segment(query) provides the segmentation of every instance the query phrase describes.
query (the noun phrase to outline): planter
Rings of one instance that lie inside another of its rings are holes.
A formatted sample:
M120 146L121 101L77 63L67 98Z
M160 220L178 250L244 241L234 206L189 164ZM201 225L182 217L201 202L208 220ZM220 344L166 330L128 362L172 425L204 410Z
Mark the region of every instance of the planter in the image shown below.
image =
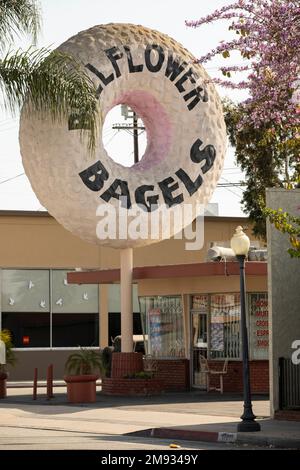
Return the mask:
M143 371L143 354L136 352L113 352L112 356L112 360L111 377L115 378L116 377L121 377Z
M102 392L104 395L123 396L148 396L157 395L161 394L164 390L164 385L162 380L155 378L144 379L136 378L122 378L117 377L113 378L102 378Z
M96 382L99 377L98 375L72 375L68 376L65 376L64 379L67 385L67 393L68 401L72 403L94 403L96 400Z
M7 396L6 387L6 381L8 377L8 373L4 372L0 372L0 399L3 398L5 398Z

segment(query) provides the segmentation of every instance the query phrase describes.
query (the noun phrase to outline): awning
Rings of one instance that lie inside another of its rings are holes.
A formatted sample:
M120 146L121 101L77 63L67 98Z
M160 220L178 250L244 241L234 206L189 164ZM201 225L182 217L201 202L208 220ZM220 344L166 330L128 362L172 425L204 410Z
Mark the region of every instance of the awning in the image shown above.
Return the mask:
M151 279L180 278L206 276L226 276L239 275L239 262L205 262L199 263L172 265L133 267L133 280L136 281L142 279ZM69 284L108 284L120 282L120 269L105 269L99 270L76 271L67 273L67 279ZM256 262L252 261L245 263L245 272L247 276L267 276L267 262Z

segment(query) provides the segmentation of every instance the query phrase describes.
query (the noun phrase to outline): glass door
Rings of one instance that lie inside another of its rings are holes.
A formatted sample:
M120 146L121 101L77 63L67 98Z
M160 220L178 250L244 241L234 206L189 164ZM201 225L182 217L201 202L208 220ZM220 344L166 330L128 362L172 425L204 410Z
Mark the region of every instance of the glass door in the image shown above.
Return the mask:
M208 340L208 297L204 295L200 295L196 296L192 296L191 323L191 364L192 386L205 390L206 390L206 375L201 368L201 360L200 362L201 355L207 358Z

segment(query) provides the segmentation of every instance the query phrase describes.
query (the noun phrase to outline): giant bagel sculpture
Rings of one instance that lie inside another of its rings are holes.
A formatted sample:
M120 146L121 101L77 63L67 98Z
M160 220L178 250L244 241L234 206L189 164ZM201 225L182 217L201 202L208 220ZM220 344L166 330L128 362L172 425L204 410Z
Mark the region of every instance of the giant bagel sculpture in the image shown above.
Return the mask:
M144 27L128 24L100 25L79 33L61 45L60 50L72 54L85 65L97 89L103 120L111 108L119 104L129 104L143 120L147 131L147 148L141 161L129 168L114 162L107 153L100 138L92 160L78 129L70 123L53 123L51 119L42 119L36 115L22 113L20 128L20 144L25 171L39 200L64 227L89 242L117 247L142 246L174 234L176 230L172 225L171 234L161 226L158 239L133 239L129 235L112 239L99 239L95 231L99 220L99 205L112 206L119 212L120 196L126 197L126 209L128 213L137 204L143 205L143 216L148 219L152 214L151 204L158 206L163 217L173 208L189 204L197 211L198 203L207 204L215 188L221 172L226 148L226 134L221 104L216 91L202 66L195 63L193 56L179 44L168 36ZM181 225L185 225L190 222L187 218Z

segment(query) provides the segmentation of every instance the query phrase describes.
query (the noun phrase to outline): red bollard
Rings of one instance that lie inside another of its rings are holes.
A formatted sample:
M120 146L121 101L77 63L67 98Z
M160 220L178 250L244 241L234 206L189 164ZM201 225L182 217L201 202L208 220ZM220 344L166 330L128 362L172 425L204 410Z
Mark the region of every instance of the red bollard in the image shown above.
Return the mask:
M49 400L54 397L53 392L53 364L50 364L47 369L47 400Z
M38 370L36 367L34 370L33 390L33 400L36 400L37 398L37 388L38 374Z

